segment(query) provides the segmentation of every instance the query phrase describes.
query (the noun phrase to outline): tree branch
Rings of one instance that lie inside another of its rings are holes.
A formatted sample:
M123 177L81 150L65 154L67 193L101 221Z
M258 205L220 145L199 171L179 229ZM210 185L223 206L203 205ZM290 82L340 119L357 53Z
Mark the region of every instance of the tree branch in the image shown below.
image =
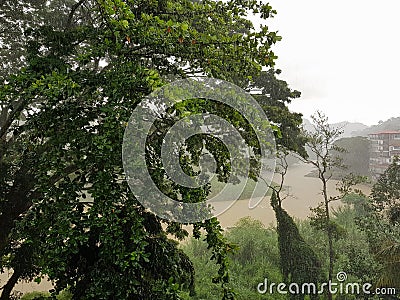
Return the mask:
M76 11L86 0L80 0L80 1L73 5L69 14L68 17L66 28L66 30L70 29L72 25L72 21L75 13Z
M1 289L3 290L1 296L0 295L0 300L6 300L10 299L11 292L18 281L20 277L22 272L20 272L16 270L14 270L14 272L7 282Z
M2 115L5 109L5 117L4 123L1 119L0 128L0 140L4 139L5 135L6 135L7 131L15 119L15 117L21 113L27 101L23 99L20 99L20 100L16 102L15 106L11 112L11 113L7 115L8 106L7 108L6 106L2 112Z

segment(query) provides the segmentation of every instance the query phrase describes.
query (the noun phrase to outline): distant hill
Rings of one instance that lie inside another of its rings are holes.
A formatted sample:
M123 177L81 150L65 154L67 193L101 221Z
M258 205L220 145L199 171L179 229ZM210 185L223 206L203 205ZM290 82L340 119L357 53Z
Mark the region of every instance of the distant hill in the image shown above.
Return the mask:
M360 123L344 122L341 122L332 124L334 127L338 127L343 129L344 132L341 137L344 138L351 137L356 136L358 136L353 134L360 131L366 130L368 127L367 125Z
M342 138L352 137L353 136L357 136L357 132L360 132L364 130L368 129L368 126L364 124L360 123L356 123L344 121L342 122L330 124L336 128L340 128L344 131L341 137ZM312 123L307 119L303 118L303 125L305 130L313 132L314 130Z
M353 136L368 136L368 134L374 133L382 131L393 130L400 130L400 117L393 117L385 121L380 121L378 125L374 125L366 128L365 129L353 132Z
M302 121L304 122L302 124L304 129L309 132L314 132L314 128L312 124L308 119L304 118L303 119Z
M393 130L400 130L400 117L393 117L385 121L380 121L378 125L368 126L361 123L357 123L349 122L345 121L337 123L333 123L331 126L343 128L344 132L341 138L354 137L361 136L366 138L369 134L378 132L382 131ZM303 119L303 125L306 130L313 132L314 130L312 123L307 119Z

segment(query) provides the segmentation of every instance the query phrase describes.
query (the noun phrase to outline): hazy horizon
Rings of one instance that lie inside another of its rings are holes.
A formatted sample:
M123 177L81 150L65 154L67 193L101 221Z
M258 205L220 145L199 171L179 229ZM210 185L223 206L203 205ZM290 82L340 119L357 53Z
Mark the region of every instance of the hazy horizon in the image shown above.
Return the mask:
M289 105L292 111L300 112L307 118L317 110L323 111L333 123L344 121L357 122L370 126L395 116L395 109L398 105L398 71L400 67L400 44L397 37L400 20L397 16L400 6L400 2L390 0L377 4L369 0L323 2L316 0L297 1L293 0L271 0L270 5L277 10L277 16L262 23L282 36L282 40L272 47L278 58L275 66L283 71L279 78L288 82L289 86L301 92L302 96ZM251 20L259 23L256 17Z

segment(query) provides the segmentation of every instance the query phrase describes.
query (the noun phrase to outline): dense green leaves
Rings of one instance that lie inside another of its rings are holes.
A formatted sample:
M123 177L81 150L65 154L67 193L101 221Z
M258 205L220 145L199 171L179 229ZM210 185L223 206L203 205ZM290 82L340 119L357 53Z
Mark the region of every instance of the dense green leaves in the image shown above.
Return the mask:
M22 3L2 0L0 21L4 28L16 30L1 37L2 50L0 54L4 67L0 89L0 252L6 259L2 267L15 269L15 278L33 279L45 273L55 282L57 292L69 286L74 299L177 299L179 290L186 289L193 293L193 265L170 237L181 239L188 235L180 224L161 220L143 209L131 193L124 179L121 157L122 138L130 113L144 97L157 88L179 77L210 76L229 80L249 89L259 86L266 90L281 86L283 95L265 94L260 103L276 125L278 141L293 150L301 151L302 142L296 138L301 116L289 113L285 105L290 99L298 96L298 92L292 92L283 81L276 81L273 72L260 74L261 67L272 67L275 57L270 47L281 38L264 26L258 32L245 17L250 12L260 12L265 19L275 13L270 6L259 1L137 1L104 0L53 1ZM222 230L216 218L196 224L195 236L202 227L214 260L219 266L213 281L222 285L223 299L233 299L233 292L229 286L228 255L234 249L221 234ZM214 107L194 100L179 111L182 115L207 109L216 111L240 127L248 129L247 121L222 107ZM230 168L221 164L226 158L226 149L213 140L204 139L222 167L221 181ZM199 190L172 189L171 194L183 193L186 201L202 201L209 190L205 187ZM161 186L164 182L159 154L149 160L158 168L155 178ZM194 155L192 160L182 159L184 168L190 171L198 158ZM195 145L203 140L192 139L188 147L194 154L200 150ZM256 149L257 145L251 132L247 132L247 141ZM268 76L267 82L251 82L252 78L262 78ZM155 135L149 146L159 150ZM7 286L2 296L5 300L10 292Z
M376 286L391 287L399 288L400 284L398 278L400 278L399 269L399 256L400 232L398 212L399 202L399 177L400 171L398 158L395 158L393 162L373 186L370 198L362 203L362 209L363 213L358 219L359 228L364 231L368 237L369 244L371 251L376 257L381 266L379 274L376 279Z
M313 283L317 285L323 278L320 261L312 248L304 240L300 234L297 226L293 220L281 206L281 203L276 192L273 192L271 199L271 205L274 209L277 222L277 229L280 258L280 264L283 277L285 283L289 284L293 282L300 284L305 283ZM303 299L307 294L302 294L300 295L291 295L291 299ZM316 297L315 295L310 295L312 299Z
M377 183L374 186L372 190L373 205L374 205L376 210L382 212L389 221L394 225L400 225L400 162L400 158L396 157L393 162L380 178L379 178Z

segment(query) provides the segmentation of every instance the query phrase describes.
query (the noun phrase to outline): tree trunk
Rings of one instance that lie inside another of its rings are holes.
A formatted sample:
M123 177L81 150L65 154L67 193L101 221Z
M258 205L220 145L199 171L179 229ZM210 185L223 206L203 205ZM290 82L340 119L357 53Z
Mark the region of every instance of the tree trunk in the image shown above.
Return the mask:
M321 179L323 183L323 192L325 209L327 232L328 242L329 260L328 281L328 282L332 282L333 276L334 257L333 240L332 231L330 225L330 224L329 201L327 191L327 183L325 178L323 174L322 173ZM332 300L332 294L329 288L328 290L328 294L327 292L328 300Z
M27 212L30 207L32 203L28 198L29 190L31 187L31 183L25 185L21 184L16 185L10 193L6 197L6 201L0 208L2 214L0 220L0 253L7 246L8 238L10 233L14 227L15 220L22 214Z
M330 228L328 228L328 233L329 251L329 269L328 278L329 282L332 282L333 278L333 274L334 258L333 240L332 235ZM330 289L328 292L328 299L331 300L332 300L332 295Z
M18 281L20 277L21 274L22 273L17 270L14 270L14 272L10 278L9 278L8 282L4 285L2 293L0 297L0 300L9 300L10 298L11 293L14 287Z

